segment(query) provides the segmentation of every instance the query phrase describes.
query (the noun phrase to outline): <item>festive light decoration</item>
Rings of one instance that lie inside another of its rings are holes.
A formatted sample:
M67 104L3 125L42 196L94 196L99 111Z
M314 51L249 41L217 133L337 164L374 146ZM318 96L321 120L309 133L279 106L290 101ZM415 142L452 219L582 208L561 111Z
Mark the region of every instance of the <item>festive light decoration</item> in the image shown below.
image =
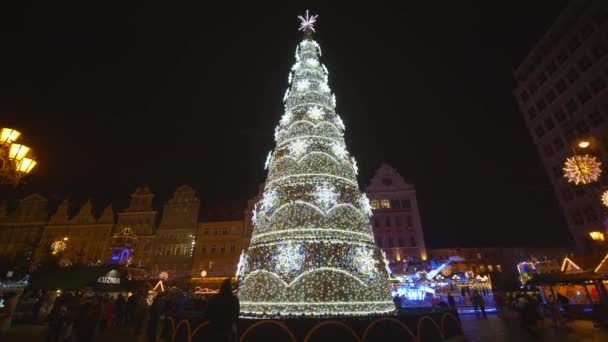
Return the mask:
M298 16L298 17L301 21L300 27L299 30L304 31L308 29L313 31L314 32L315 32L314 27L314 25L318 16L318 15L309 16L309 12L307 9L306 12L305 16Z
M66 250L67 246L66 242L62 240L56 240L58 241L54 241L51 245L51 250L52 254L57 254Z
M276 147L270 155L267 178L261 201L254 207L253 218L254 227L250 246L240 257L236 275L241 283L239 290L242 314L247 316L266 315L366 315L393 311L394 307L388 285L389 266L374 240L369 220L372 213L369 201L361 191L356 180L357 168L355 160L349 156L344 139L344 123L335 111L335 96L329 87L326 67L319 62L320 47L312 38L312 28L317 16L302 19L301 29L306 31L305 38L296 48L296 60L290 72L290 84L284 100L285 110L276 131Z
M602 204L607 207L608 207L608 190L607 190L603 192L601 198Z
M354 157L351 157L351 161L353 170L355 175L358 175L358 166L356 161Z
M567 159L563 168L564 174L568 181L577 184L588 184L597 181L601 173L601 163L594 156L587 155L575 155Z
M272 153L272 151L269 151L269 152L266 159L264 167L265 170L267 170L269 165L271 161Z
M160 280L164 280L168 279L169 276L168 273L169 272L163 271L159 273L158 277Z

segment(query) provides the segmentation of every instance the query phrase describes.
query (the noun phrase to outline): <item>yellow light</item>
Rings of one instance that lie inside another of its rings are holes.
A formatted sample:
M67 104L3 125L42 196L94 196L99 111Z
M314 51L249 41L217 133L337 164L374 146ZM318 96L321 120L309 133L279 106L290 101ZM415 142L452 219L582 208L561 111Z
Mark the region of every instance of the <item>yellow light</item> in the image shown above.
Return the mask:
M64 241L68 241L68 237L64 237L63 239Z
M597 241L604 241L604 235L602 232L596 231L592 231L594 232L590 232L589 235L592 239L592 240Z
M18 131L10 128L2 128L0 131L0 144L9 144L18 139L18 137L22 134Z
M31 172L31 171L37 164L37 162L32 159L28 158L23 158L23 160L17 164L17 171L22 172L27 174Z
M578 146L581 148L585 148L589 147L590 143L591 142L587 141L583 140L578 143Z
M11 144L9 152L9 159L13 159L18 161L22 160L26 156L30 149L30 148L24 145L20 144Z

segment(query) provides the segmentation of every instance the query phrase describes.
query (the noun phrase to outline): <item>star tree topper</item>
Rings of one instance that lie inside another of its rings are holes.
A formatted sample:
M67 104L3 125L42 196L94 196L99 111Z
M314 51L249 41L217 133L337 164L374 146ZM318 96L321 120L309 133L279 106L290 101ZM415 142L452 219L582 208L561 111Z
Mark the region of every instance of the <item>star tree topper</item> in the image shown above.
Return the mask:
M299 30L303 31L310 30L314 32L316 32L314 28L314 23L315 25L318 15L309 16L309 10L306 10L306 13L304 17L302 16L298 16L298 17L301 21L300 27Z

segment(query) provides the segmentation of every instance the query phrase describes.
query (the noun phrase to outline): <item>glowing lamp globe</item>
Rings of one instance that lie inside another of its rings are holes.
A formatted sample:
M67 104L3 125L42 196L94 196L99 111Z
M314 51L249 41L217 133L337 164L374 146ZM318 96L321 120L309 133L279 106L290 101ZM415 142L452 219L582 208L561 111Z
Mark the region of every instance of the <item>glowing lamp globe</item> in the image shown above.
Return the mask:
M597 181L601 173L601 163L594 156L586 155L577 155L567 158L563 169L565 178L571 183L580 184L588 184Z
M602 204L607 207L608 207L608 190L607 190L603 192L601 198Z
M585 148L589 147L590 143L589 141L580 141L578 144L579 147L581 148Z
M2 128L0 131L0 144L4 145L9 144L18 139L21 134L19 131L9 128Z
M207 275L207 271L203 270L202 270L200 274L201 277L206 277Z
M31 172L31 171L37 164L37 162L32 159L28 158L23 158L17 165L17 171L20 172L27 174Z
M14 160L21 161L27 154L30 150L30 148L24 145L20 144L11 144L9 151L9 159Z

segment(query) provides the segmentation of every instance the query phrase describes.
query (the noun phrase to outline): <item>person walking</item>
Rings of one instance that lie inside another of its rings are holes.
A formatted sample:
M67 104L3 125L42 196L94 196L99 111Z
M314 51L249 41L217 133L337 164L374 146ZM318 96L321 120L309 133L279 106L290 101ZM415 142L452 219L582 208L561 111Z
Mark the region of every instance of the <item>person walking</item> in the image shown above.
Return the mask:
M209 304L207 313L215 339L211 339L214 341L233 342L237 341L238 334L236 325L238 320L240 309L239 298L232 293L232 283L230 278L226 278L221 285L220 292L211 299Z
M485 301L483 297L479 292L475 291L472 296L471 301L473 305L475 313L477 318L479 318L479 313L478 311L479 309L482 313L484 319L488 319L485 310Z

